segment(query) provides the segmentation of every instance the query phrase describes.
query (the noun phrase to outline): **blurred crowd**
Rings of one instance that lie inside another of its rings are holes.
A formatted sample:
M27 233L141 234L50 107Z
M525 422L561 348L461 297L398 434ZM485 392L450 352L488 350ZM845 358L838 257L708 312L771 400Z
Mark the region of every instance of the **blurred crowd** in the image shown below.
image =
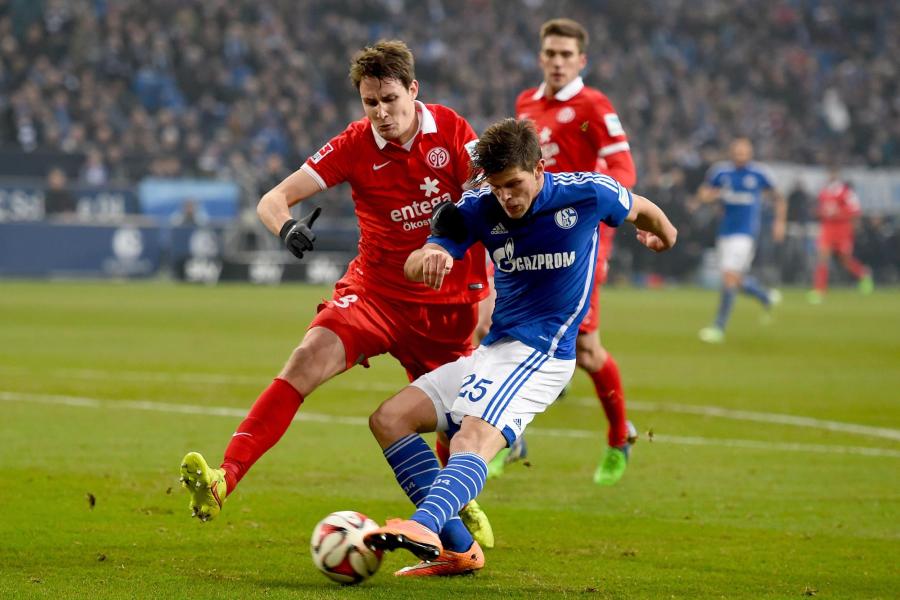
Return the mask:
M591 35L585 81L610 95L631 138L639 175L637 189L668 198L683 211L683 199L695 190L707 167L737 134L753 139L759 160L900 167L900 5L889 0L649 0L644 2L548 0L263 0L0 0L0 150L79 157L80 170L67 174L85 183L133 182L148 175L226 178L238 182L249 205L362 112L357 94L347 78L347 62L357 49L380 38L403 38L415 52L421 100L449 105L469 119L477 130L511 113L517 92L540 82L537 31L545 19L565 15L584 23ZM351 208L343 195L338 198L348 215Z

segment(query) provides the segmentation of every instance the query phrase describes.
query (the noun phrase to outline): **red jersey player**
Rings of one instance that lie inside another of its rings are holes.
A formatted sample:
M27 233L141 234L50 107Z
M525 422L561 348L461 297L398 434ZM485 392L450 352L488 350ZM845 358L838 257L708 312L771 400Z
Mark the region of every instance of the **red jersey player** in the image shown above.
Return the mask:
M860 214L860 208L857 196L851 187L839 178L838 168L830 168L827 185L819 192L817 213L821 226L818 242L818 260L814 275L814 288L809 295L809 301L814 304L821 303L827 290L829 265L832 254L835 254L844 266L859 282L859 289L864 293L869 293L874 289L870 270L853 256L854 234L855 223Z
M541 47L539 58L544 80L539 87L523 90L516 102L517 117L531 119L535 124L540 138L546 169L552 172L596 171L610 175L626 187L635 186L636 174L627 137L614 108L608 97L598 90L585 86L579 74L586 65L587 31L578 23L569 19L554 19L543 24L540 34ZM576 349L577 365L586 371L591 378L609 423L608 434L608 448L594 475L594 482L610 486L620 479L626 469L629 450L636 433L626 418L624 396L618 366L613 358L602 345L598 336L599 318L599 288L606 279L607 263L611 251L614 229L601 225L600 250L598 254L597 277L589 311L580 327ZM502 470L502 457L491 464L495 474Z
M227 446L221 468L211 469L199 453L188 453L181 466L183 480L191 493L191 511L203 521L216 517L224 501L255 461L281 438L304 399L328 379L379 354L390 353L400 361L412 379L471 352L471 335L477 320L477 303L488 294L483 246L469 253L455 267L447 288L439 291L405 280L402 267L409 253L422 246L429 233L429 218L434 205L460 197L469 172L468 146L478 141L470 125L449 108L417 102L418 83L414 77L412 54L402 41L386 41L360 51L351 63L350 77L359 91L365 115L323 146L296 171L264 195L258 205L258 215L270 231L281 236L289 250L299 257L312 249L315 236L310 229L319 209L300 222L291 218L290 207L328 188L348 181L360 227L359 253L335 287L332 300L321 305L304 337L272 384L261 394ZM467 550L472 539L458 520L449 531L452 546Z

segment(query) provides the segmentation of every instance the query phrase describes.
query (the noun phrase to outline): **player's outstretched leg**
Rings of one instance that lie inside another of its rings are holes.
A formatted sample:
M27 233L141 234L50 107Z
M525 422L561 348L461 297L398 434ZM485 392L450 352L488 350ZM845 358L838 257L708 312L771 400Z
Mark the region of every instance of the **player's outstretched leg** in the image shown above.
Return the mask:
M484 567L485 559L483 552L477 541L473 541L472 546L464 552L454 552L445 548L435 560L424 560L414 565L400 569L394 573L395 576L402 577L447 576L460 575L472 573Z
M190 452L183 459L180 467L182 484L191 495L190 506L193 517L197 517L204 522L215 518L220 512L227 495L227 488L224 469L216 469L210 468L203 456L196 452Z
M629 420L627 423L628 435L626 443L620 446L608 446L600 463L595 471L593 480L597 485L611 486L618 482L622 477L627 467L631 446L637 441L638 437L637 430Z
M512 463L523 459L527 457L527 443L524 436L518 436L512 445L501 450L488 464L488 478L498 478L502 476L505 470L505 466Z
M489 548L493 548L495 544L494 534L489 520L486 514L477 502L473 499L459 511L459 516L466 528L480 547Z

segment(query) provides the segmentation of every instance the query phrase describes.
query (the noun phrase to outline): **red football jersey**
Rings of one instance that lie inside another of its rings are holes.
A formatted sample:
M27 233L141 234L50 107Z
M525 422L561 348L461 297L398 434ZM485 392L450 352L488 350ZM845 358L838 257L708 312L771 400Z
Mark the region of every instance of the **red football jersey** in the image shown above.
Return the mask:
M596 89L585 86L581 77L577 77L550 98L545 97L545 84L523 91L516 100L516 113L519 119L529 119L534 122L539 135L546 169L552 172L570 172L593 171L611 175L627 187L632 187L637 180L628 139L612 104L605 94ZM614 229L601 224L601 250L598 254L598 264L604 265L611 252ZM606 159L620 153L627 153L625 160L616 161L618 166L617 173L608 169Z
M857 195L844 181L833 181L826 185L821 191L818 198L818 215L823 224L836 224L851 221L860 214L860 207Z
M403 266L409 254L423 245L430 232L429 221L433 207L442 202L459 200L469 173L469 150L478 138L470 125L452 110L443 106L416 102L420 125L419 132L403 147L382 138L372 127L367 117L354 122L307 160L301 168L313 177L323 190L346 181L350 184L360 230L359 255L351 262L346 276L374 292L394 298L421 303L475 303L488 294L484 248L479 244L473 246L461 261L457 261L439 291L404 279Z
M606 158L621 152L629 153L631 181L619 181L628 188L634 185L634 168L630 158L630 148L628 139L612 104L602 92L584 85L582 79L578 77L560 90L551 98L545 97L545 83L537 88L530 88L521 93L516 102L516 112L519 118L532 119L539 134L546 168L552 172L596 171L613 175L605 167ZM620 180L629 178L621 175Z

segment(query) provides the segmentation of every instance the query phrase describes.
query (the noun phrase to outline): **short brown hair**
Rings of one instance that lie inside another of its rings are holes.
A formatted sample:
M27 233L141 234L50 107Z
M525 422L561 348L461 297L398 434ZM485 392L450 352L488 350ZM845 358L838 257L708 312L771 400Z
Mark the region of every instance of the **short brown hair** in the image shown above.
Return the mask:
M349 77L358 90L364 77L371 77L379 80L394 79L402 83L408 89L415 78L414 67L414 59L411 51L402 40L382 40L371 46L365 47L354 56L351 62Z
M557 36L573 38L577 41L578 48L580 53L584 54L589 42L589 35L583 26L579 23L571 19L565 18L559 18L547 21L542 26L540 32L540 41L542 45L544 39L549 36Z
M522 119L506 118L489 126L480 137L476 145L472 162L473 172L481 171L478 180L500 173L512 167L517 167L526 171L534 170L542 155L539 139L532 120Z

